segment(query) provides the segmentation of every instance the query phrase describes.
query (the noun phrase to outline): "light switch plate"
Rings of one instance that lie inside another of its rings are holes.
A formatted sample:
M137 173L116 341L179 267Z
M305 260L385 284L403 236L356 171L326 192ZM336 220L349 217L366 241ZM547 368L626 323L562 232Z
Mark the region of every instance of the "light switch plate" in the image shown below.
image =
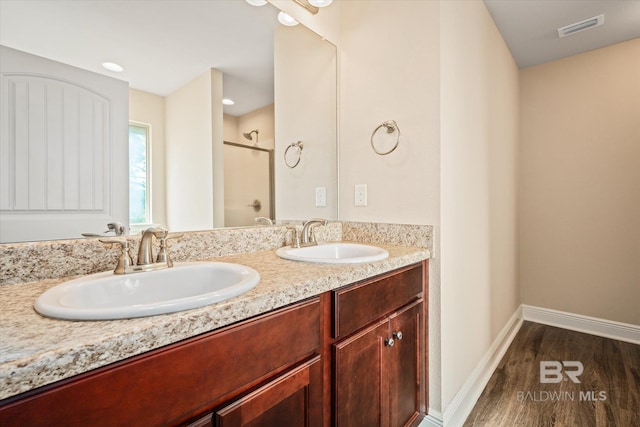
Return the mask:
M318 207L326 207L326 187L317 187L315 190L315 206Z
M359 185L355 185L354 204L354 205L358 207L362 207L367 206L367 185L365 184L357 184Z

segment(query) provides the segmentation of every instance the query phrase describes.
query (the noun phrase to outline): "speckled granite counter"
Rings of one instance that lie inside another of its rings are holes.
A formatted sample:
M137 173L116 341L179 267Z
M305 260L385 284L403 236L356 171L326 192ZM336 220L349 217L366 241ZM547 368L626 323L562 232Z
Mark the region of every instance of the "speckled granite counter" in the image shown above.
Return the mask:
M336 265L303 263L284 260L277 257L274 250L219 257L210 260L240 263L256 269L261 274L261 280L257 287L243 295L217 304L182 312L136 319L109 321L77 322L49 319L38 315L33 308L34 301L43 291L63 281L59 279L30 283L0 286L0 400L5 398L172 343L293 303L351 283L421 261L430 257L429 249L401 246L379 245L389 251L390 257L385 260L366 264Z

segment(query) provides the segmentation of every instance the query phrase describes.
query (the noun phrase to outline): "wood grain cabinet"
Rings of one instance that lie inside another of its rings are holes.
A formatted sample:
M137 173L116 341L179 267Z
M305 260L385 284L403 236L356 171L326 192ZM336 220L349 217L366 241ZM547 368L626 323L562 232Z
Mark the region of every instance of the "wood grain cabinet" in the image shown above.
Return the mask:
M334 299L335 324L334 335L337 339L333 345L334 370L333 374L334 400L334 424L341 427L376 426L392 427L418 425L425 414L426 375L425 334L422 268L415 267L384 278L355 285L335 292ZM351 306L356 301L373 311L373 321L363 319L372 317L371 312L365 315Z
M426 301L427 261L322 294L316 297L46 386L0 401L0 426L90 426L295 427L360 427L417 425L426 412Z
M283 426L318 427L322 426L321 381L321 370L320 355L287 371L250 393L223 405L210 414L188 423L188 427L264 427Z
M320 344L320 320L319 299L318 297L174 344L10 398L0 402L0 426L152 426L185 425L194 422L207 425L206 420L215 409L241 399L257 390L262 390L263 397L242 400L251 410L292 407L307 416L314 410L321 414L322 379L321 372L317 367ZM220 425L250 425L260 426L269 424L235 422L231 412L228 423L222 420ZM299 407L302 394L307 401L301 402L309 407ZM319 396L313 406L310 399ZM223 420L228 412L221 411Z

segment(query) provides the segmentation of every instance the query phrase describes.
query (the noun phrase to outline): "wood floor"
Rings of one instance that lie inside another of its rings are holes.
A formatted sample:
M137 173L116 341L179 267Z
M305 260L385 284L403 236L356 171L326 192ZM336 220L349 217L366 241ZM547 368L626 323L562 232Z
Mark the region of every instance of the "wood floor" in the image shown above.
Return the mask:
M632 344L530 322L525 322L501 361L464 425L468 427L475 426L537 426L589 427L593 426L640 427L640 345ZM578 373L579 365L568 363L561 377L557 366L545 368L543 379L547 381L558 381L541 383L541 361L577 361L583 364L583 373L575 378L581 382L576 384L570 377L572 372Z

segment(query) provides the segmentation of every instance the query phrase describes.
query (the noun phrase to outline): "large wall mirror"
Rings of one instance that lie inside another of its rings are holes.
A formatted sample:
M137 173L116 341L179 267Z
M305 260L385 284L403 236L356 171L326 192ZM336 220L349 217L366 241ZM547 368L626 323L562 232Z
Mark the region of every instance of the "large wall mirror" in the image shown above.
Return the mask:
M256 216L280 220L300 220L318 216L337 220L336 47L300 24L289 28L278 23L278 10L270 4L258 8L239 0L192 1L188 0L138 1L83 0L61 1L1 0L0 5L0 41L5 59L10 51L18 54L21 65L27 63L29 82L12 68L2 75L3 111L0 175L0 242L80 238L82 233L102 233L109 222L131 215L140 226L155 224L177 231L254 225ZM105 84L124 82L126 115L122 120L110 105L122 95L109 96ZM30 57L48 59L61 66L52 87L37 80L50 74ZM103 69L103 62L119 63L125 69L119 72ZM73 87L68 84L77 81L75 73L89 73L89 80ZM22 236L14 232L18 223L28 224ZM65 105L64 112L50 113L56 104ZM79 165L73 173L63 172L70 163ZM131 173L129 163L145 165ZM57 218L64 217L69 225L58 225ZM103 193L111 186L117 190L108 196ZM233 101L233 105L223 105L223 99ZM39 190L45 199L37 201Z

